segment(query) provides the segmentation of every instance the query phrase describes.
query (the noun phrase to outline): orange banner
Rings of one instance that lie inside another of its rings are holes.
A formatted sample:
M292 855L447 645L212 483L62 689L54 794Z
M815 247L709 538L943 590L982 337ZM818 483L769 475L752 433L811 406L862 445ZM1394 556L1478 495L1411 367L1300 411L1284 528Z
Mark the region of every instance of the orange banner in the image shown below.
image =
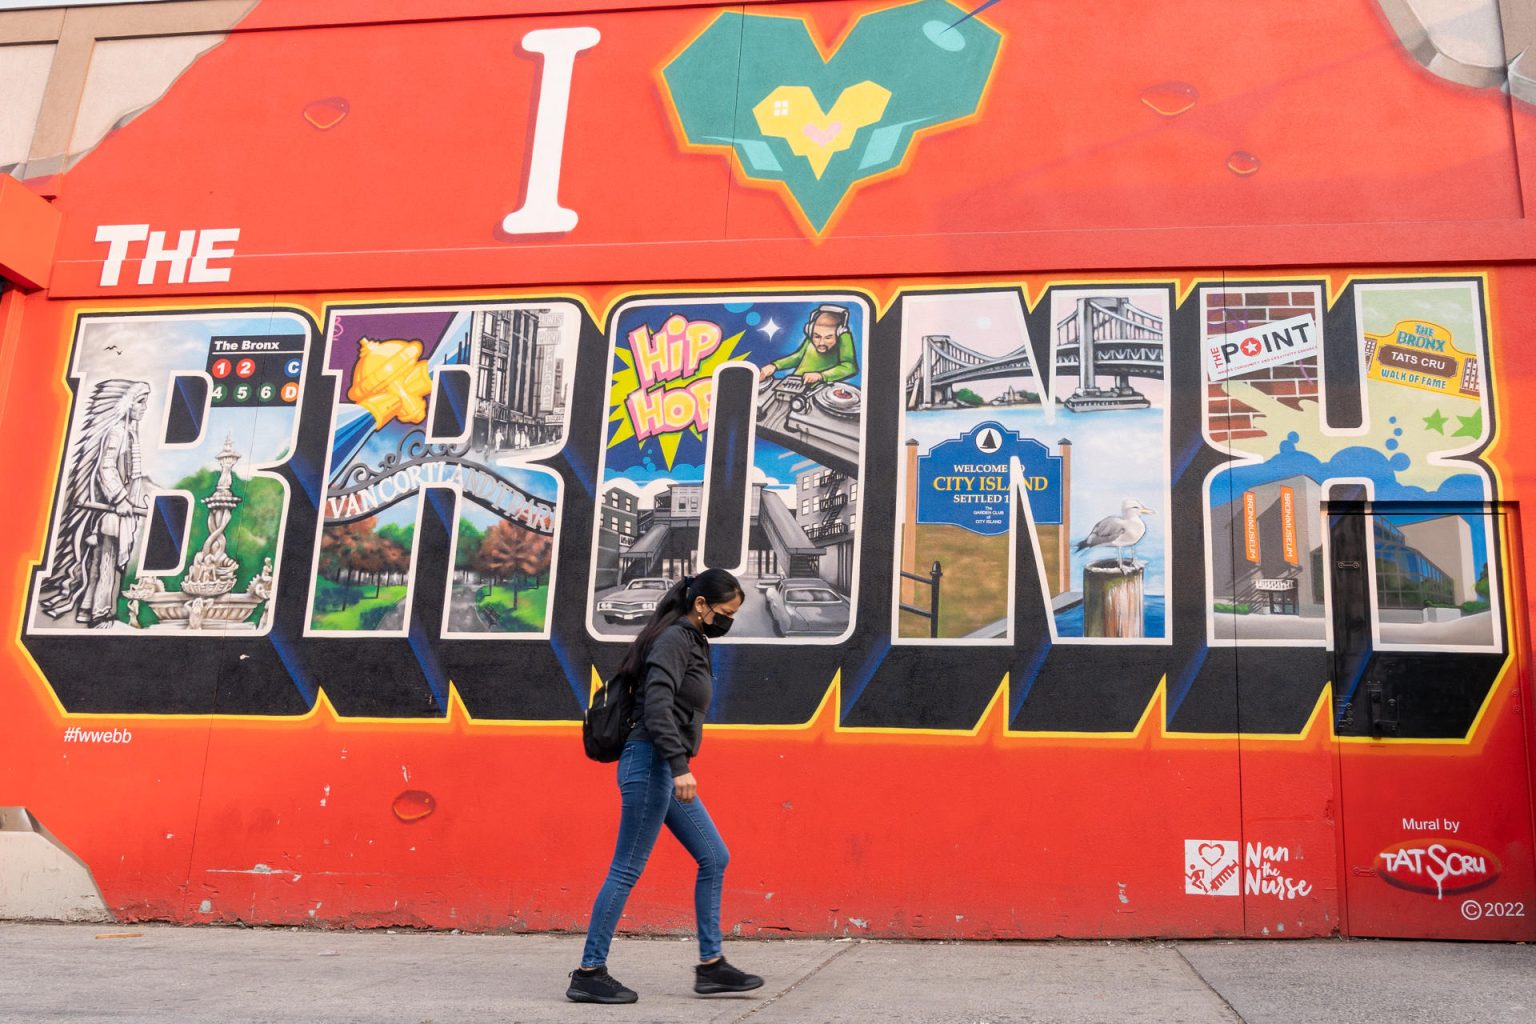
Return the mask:
M1292 487L1283 486L1279 488L1280 500L1283 557L1288 564L1300 566L1296 532L1295 509L1295 497Z

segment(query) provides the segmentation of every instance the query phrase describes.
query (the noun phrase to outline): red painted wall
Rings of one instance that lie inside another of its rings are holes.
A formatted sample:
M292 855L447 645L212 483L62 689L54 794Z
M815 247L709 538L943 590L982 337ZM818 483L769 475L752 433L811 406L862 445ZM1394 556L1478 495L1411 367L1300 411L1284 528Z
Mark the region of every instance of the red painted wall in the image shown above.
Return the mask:
M1213 643L1191 691L1176 671L1154 672L1112 728L1031 728L1032 693L1014 675L1037 638L1020 636L1003 672L956 644L899 680L890 718L869 726L859 660L835 658L814 713L712 724L696 768L703 794L732 851L724 915L743 935L844 934L916 938L1379 935L1521 940L1536 938L1529 659L1523 500L1536 468L1535 424L1521 403L1536 367L1525 342L1536 313L1536 236L1527 220L1536 119L1520 100L1439 79L1414 62L1374 2L1234 8L1198 0L1086 13L1003 1L974 18L1002 39L977 113L914 139L898 167L849 188L819 231L788 188L752 179L726 148L689 146L662 72L721 12L713 8L589 4L581 13L465 2L428 21L411 5L356 3L315 26L310 6L268 0L152 107L59 177L31 183L63 216L48 287L0 294L0 475L7 485L0 605L0 805L25 806L91 868L110 909L124 920L535 930L582 929L618 824L611 769L582 759L573 715L472 715L455 687L434 715L337 713L327 687L360 686L344 653L321 653L312 709L197 713L70 707L60 683L109 693L112 669L87 636L56 643L44 667L27 642L35 568L46 563L79 393L67 380L81 316L251 308L298 311L322 331L340 304L573 298L586 313L578 373L606 388L601 335L626 299L661 292L861 291L873 300L868 366L894 359L901 297L927 290L1021 289L1030 311L1050 287L1158 282L1171 291L1173 402L1204 399L1180 388L1179 310L1225 280L1325 281L1329 308L1342 312L1351 282L1450 278L1477 281L1487 321L1488 466L1506 531L1498 542L1505 638L1483 702L1455 735L1374 738L1338 728L1337 682L1319 674L1307 700L1250 729L1274 693L1257 661L1275 651ZM518 47L530 29L596 26L602 41L575 58L558 196L581 220L567 232L508 236L498 225L522 201L541 66ZM239 227L226 282L138 284L136 249L106 286L101 224L171 231ZM664 841L627 913L633 929L682 932L692 925L686 857ZM828 54L893 3L745 4L749 16L800 20ZM1480 889L1411 891L1448 822L1497 865ZM1189 851L1209 848L1206 877L1237 859L1238 898L1188 893ZM1148 105L1148 88L1187 85L1194 105L1171 116ZM1114 653L1083 670L1085 699L1114 688ZM931 707L951 675L981 695L949 714ZM555 615L585 616L586 589L556 581ZM132 732L121 744L64 741L69 728ZM580 682L608 665L577 650L566 674ZM884 606L859 608L859 633L889 629ZM742 685L772 686L771 658L741 669ZM329 388L311 374L302 401L325 409ZM287 577L277 600L304 603L305 579ZM584 524L562 534L561 544L589 543ZM1380 857L1406 841L1427 852Z

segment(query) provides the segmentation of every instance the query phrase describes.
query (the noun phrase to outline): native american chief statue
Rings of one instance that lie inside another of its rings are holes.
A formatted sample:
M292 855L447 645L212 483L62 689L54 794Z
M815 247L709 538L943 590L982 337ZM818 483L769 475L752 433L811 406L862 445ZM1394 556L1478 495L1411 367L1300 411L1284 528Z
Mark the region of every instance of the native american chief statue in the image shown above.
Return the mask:
M117 603L125 569L134 552L137 536L147 512L146 484L139 430L151 391L147 382L111 378L97 384L91 395L80 436L74 450L64 495L66 507L56 540L51 573L40 589L42 611L55 619L63 619L72 609L76 620L87 627L109 628L117 618Z

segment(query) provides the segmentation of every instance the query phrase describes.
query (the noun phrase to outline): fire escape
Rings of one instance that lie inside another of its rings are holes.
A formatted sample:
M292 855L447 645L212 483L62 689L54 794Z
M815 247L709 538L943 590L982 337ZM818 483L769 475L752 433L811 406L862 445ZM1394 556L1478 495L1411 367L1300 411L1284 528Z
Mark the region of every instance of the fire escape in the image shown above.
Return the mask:
M821 543L826 540L840 537L849 532L841 521L841 514L848 504L848 497L845 485L848 479L847 474L833 470L827 470L817 496L818 509L813 506L812 514L817 519L805 528L806 535L812 542Z

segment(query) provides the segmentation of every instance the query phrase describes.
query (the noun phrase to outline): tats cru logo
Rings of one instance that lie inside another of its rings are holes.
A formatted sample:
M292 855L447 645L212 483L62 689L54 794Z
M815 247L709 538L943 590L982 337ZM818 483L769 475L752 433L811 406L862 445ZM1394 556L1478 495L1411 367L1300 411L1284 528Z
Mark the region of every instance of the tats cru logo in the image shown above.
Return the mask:
M1445 838L1429 839L1404 840L1377 854L1375 866L1380 877L1390 884L1408 891L1434 895L1442 900L1444 895L1467 892L1492 884L1501 874L1501 863L1491 852L1466 841Z
M663 78L687 144L730 147L747 178L780 184L818 235L856 184L902 166L917 132L951 124L976 112L990 78L1001 40L1001 33L947 0L921 0L862 16L832 53L824 55L805 20L785 16L723 12L663 70Z

